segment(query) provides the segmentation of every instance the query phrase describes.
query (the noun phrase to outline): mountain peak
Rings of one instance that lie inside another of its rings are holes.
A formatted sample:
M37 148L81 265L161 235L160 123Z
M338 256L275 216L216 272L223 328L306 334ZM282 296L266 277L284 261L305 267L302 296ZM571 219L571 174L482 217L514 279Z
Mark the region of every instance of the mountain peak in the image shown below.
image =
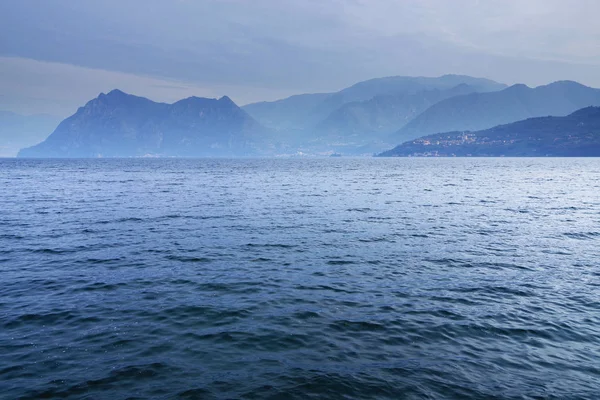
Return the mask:
M547 87L551 87L576 88L574 87L581 88L586 88L586 86L578 82L570 80L559 80L561 81L556 81L551 83L547 85L544 86Z
M212 98L208 98L195 96L191 96L184 99L177 101L180 102L190 102L209 101L213 101L217 99Z
M225 95L218 99L219 102L225 104L233 105L237 107L237 105L229 97Z
M187 98L180 100L176 102L171 105L177 109L181 109L182 107L197 110L195 109L213 108L218 104L218 100L214 98L208 98L202 97L192 96Z
M504 90L509 91L521 91L530 89L530 87L526 85L521 83L517 83Z
M131 98L136 98L136 96L128 94L118 89L114 89L106 93L101 93L96 99L92 100L92 102L100 100L100 101L105 100L103 101L116 102L123 101L123 100Z
M114 89L107 93L108 96L123 96L127 95L126 93L118 89Z

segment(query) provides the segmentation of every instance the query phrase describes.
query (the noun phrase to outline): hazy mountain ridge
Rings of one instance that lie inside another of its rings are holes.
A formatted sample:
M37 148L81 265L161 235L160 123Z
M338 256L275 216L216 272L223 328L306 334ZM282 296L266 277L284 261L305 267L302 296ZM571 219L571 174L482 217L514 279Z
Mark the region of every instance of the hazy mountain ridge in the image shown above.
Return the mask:
M392 95L396 96L407 95L413 95L422 91L433 90L447 90L462 84L470 85L478 91L490 91L503 89L507 86L488 79L459 75L445 75L440 77L419 77L397 76L372 79L360 82L334 93L302 94L271 102L262 102L249 104L243 107L252 117L267 127L279 130L295 130L312 129L345 104L370 100L377 96Z
M368 101L378 96L406 96L415 95L426 91L439 90L447 90L463 84L467 84L473 87L474 91L487 91L504 89L505 85L486 79L460 75L445 75L440 77L415 77L397 76L371 79L366 81L360 82L338 92L333 94L324 100L319 106L319 111L320 121L326 119L340 108L349 103Z
M299 95L276 102L255 105L260 112L277 109L273 115L281 118L270 126L285 122L287 127L266 128L226 96L219 99L191 97L172 104L160 103L114 90L90 101L73 115L60 123L57 129L42 143L19 151L19 157L129 157L152 156L173 157L268 156L301 154L324 155L335 153L351 155L371 155L392 147L404 138L415 139L422 129L439 129L431 133L457 131L479 131L478 126L500 125L535 116L560 116L591 105L600 105L600 91L574 82L562 81L532 89L524 85L515 85L500 91L488 92L503 85L488 80L454 75L448 75L438 78L391 77L362 82L334 94L319 94ZM294 121L308 124L315 115L325 115L331 104L344 103L313 128L294 126ZM344 102L381 93L367 99ZM406 124L404 128L394 134L389 133ZM471 82L448 86L462 80Z
M107 94L102 94L89 102L72 116L64 120L46 140L38 145L19 151L19 157L121 157L144 156L239 156L263 154L273 147L272 138L269 132L226 96L219 99L211 99L192 97L170 104L154 102L148 99L127 94L119 90L114 90Z
M474 131L486 129L496 126L535 117L548 116L565 116L581 108L600 105L600 89L591 88L572 81L559 81L547 85L531 88L521 84L514 85L501 91L484 93L474 93L450 98L433 105L392 136L397 143L440 132L464 130Z
M324 134L334 134L344 136L359 134L368 134L373 133L377 135L392 133L434 104L442 100L459 95L477 92L479 88L463 83L447 90L431 89L420 91L413 93L395 95L391 94L377 95L369 100L346 103L332 113L315 128L318 132Z
M600 107L586 107L567 116L559 117L537 117L494 127L490 129L472 132L456 131L425 136L402 144L379 155L384 157L431 156L522 156L530 157L545 156L567 157L600 156Z
M366 154L383 150L395 143L388 140L388 134L397 130L430 106L443 99L461 94L476 92L485 92L502 89L507 86L484 78L476 78L460 75L446 75L439 77L415 77L397 76L373 79L357 83L336 93L309 94L294 96L273 102L254 103L243 107L252 116L266 126L281 132L290 143L302 144L305 152L339 151L349 154Z

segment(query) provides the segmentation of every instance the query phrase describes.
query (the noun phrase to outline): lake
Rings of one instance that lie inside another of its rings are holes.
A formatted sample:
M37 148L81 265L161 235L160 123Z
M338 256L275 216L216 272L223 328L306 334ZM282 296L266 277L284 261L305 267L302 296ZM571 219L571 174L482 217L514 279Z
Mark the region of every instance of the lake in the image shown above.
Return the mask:
M192 159L0 160L0 398L144 399L203 398L490 399L596 399L600 389L600 159L345 159Z

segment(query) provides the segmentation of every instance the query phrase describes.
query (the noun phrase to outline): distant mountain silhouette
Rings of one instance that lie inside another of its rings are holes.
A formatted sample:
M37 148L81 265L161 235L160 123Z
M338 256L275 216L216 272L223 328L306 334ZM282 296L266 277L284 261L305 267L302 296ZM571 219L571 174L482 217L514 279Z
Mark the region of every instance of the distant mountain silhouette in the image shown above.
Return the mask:
M193 97L171 104L159 103L116 90L98 96L61 123L47 139L38 145L25 148L18 153L19 157L132 157L151 156L174 157L211 157L309 154L370 155L423 135L452 131L477 131L536 116L564 116L584 107L600 104L600 91L574 82L562 81L531 89L524 85L517 85L498 91L503 85L488 80L454 75L447 75L437 78L390 77L365 81L333 94L299 95L273 103L259 103L245 107L261 117L271 128L265 127L227 97L212 99ZM400 125L405 127L394 132Z
M456 96L476 92L480 89L463 83L452 88L443 90L438 89L424 90L414 93L410 93L377 95L369 100L346 103L332 113L314 128L321 134L339 136L364 135L369 134L376 137L394 132L431 106L439 101Z
M372 99L377 96L386 95L413 95L424 91L437 90L448 90L460 85L465 84L471 86L474 91L485 92L505 89L506 85L482 78L477 78L461 75L445 75L440 77L416 77L398 76L382 78L377 78L361 82L333 94L325 99L319 106L319 113L324 119L345 104L353 102L359 102Z
M433 105L392 136L396 143L439 132L445 132L457 130L480 130L533 117L546 116L565 116L581 108L589 106L600 105L600 90L591 88L572 81L560 81L548 85L531 88L521 84L512 86L501 91L484 93L474 93L447 99Z
M443 99L456 95L475 92L485 92L504 89L505 85L486 79L457 75L446 75L438 78L399 76L373 79L359 83L335 93L324 93L293 96L279 101L255 103L242 107L252 116L266 126L278 131L291 143L304 143L307 151L331 150L346 153L359 153L376 149L381 150L394 142L381 142L381 134L385 133L385 138L390 133L395 131L430 106Z
M596 157L600 156L600 107L588 107L562 117L538 117L499 126L490 129L472 132L449 132L430 135L406 142L389 151L383 153L379 156L530 156L573 156L577 157L592 156Z
M30 115L26 116L4 111L0 111L0 157L14 157L21 148L33 145L42 141L54 130L61 120L59 117L48 115Z
M19 151L19 157L121 157L144 156L181 156L185 157L206 156L241 156L262 154L269 151L272 146L267 130L258 123L226 96L219 99L210 99L193 97L171 104L157 103L145 98L130 95L118 90L114 90L107 94L102 94L81 108L72 116L63 121L47 139L38 145Z
M323 93L298 95L272 102L260 102L247 105L242 108L265 126L271 128L279 130L287 129L298 130L312 128L342 106L348 103L368 101L377 96L406 96L429 90L447 90L462 84L467 84L475 90L484 92L504 89L505 85L487 79L456 75L446 75L436 78L399 76L373 79L361 82L335 93Z

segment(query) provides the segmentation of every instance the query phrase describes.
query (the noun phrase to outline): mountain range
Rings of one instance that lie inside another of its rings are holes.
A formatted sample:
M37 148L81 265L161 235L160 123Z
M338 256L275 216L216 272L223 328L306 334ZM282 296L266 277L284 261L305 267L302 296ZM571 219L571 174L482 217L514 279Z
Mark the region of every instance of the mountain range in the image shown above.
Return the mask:
M600 156L600 107L586 107L567 116L559 117L537 117L502 125L489 129L471 132L457 131L437 134L426 136L404 143L389 151L379 154L384 157L429 156L503 156L526 157L546 156L565 157Z
M106 94L101 94L81 108L72 116L64 120L45 141L35 146L26 148L19 152L19 157L126 157L139 156L188 157L217 156L242 156L267 154L273 145L271 133L259 124L229 98L212 99L193 97L182 100L172 104L158 103L144 98L131 95L118 90L114 90Z
M568 80L533 88L522 85L509 86L485 79L458 75L445 75L437 78L411 77L387 77L361 82L335 93L308 94L293 96L279 101L250 104L241 108L226 96L219 99L191 97L172 104L159 103L115 90L91 100L72 116L64 120L44 142L18 152L20 157L134 157L149 156L172 157L208 157L267 156L303 154L322 155L370 155L423 136L450 131L478 131L532 117L565 116L581 108L600 105L600 91Z
M432 106L411 121L393 135L394 140L399 143L426 135L457 130L467 130L472 131L486 129L499 125L534 117L549 116L565 116L579 109L589 106L600 106L600 89L591 88L572 81L561 81L534 88L530 88L522 84L517 84L500 91L484 93L472 93L443 100Z
M338 92L299 95L272 102L263 102L246 105L243 109L265 126L279 132L291 143L302 144L301 149L306 152L321 152L332 151L350 154L371 153L373 148L384 149L394 143L388 141L389 134L397 130L432 105L441 100L461 94L502 90L506 85L486 79L459 75L445 75L438 78L397 76L373 79L355 84Z
M487 79L458 75L445 75L437 78L427 77L414 77L398 76L372 79L358 83L334 93L303 94L272 102L260 102L247 105L242 108L265 126L277 130L291 130L311 129L324 120L333 112L348 103L358 103L370 100L378 96L393 96L410 95L429 90L447 90L463 84L469 85L476 91L493 91L502 89L507 86Z
M477 92L478 88L464 83L448 89L432 89L424 90L413 93L384 94L375 96L368 100L345 103L316 125L314 129L319 135L344 137L359 135L370 134L376 137L382 137L397 130L398 126L402 126L434 104L445 99L464 94Z

